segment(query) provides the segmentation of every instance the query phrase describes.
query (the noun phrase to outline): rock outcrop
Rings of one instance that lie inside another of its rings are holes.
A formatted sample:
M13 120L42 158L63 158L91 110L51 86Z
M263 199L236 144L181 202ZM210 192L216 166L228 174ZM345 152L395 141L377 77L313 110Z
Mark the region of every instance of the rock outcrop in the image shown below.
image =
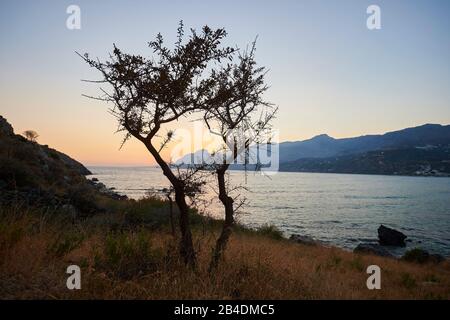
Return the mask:
M59 155L60 160L64 162L67 166L78 172L82 175L90 175L92 174L84 165L65 154L56 150L52 149L49 149Z
M312 238L312 237L295 234L294 234L290 236L289 240L294 241L294 242L306 245L316 245L320 244L320 242Z
M14 131L12 126L8 123L6 119L1 116L0 117L0 137L3 136L12 136L14 135Z
M384 226L385 225L381 225L378 229L378 236L380 245L387 246L396 246L405 247L406 245L405 240L407 236L401 232Z

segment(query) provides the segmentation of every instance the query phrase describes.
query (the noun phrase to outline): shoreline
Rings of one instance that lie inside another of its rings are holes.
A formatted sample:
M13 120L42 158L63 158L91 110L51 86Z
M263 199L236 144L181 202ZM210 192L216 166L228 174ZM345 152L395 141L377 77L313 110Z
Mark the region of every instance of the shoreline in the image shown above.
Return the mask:
M345 175L371 176L399 177L410 177L425 178L429 177L438 178L450 178L450 174L446 175L428 175L406 174L388 174L370 173L348 172L334 172L312 171L298 171L284 170L280 170L272 171L267 171L272 174L276 174L277 172L284 173L303 173L322 174ZM145 168L154 169L160 169L160 167L156 165L95 165L91 165L87 164L86 167L91 169L96 168L106 168L113 169L111 168L128 169L132 168L141 169L147 169ZM245 169L240 169L230 168L229 171L236 172L245 172ZM257 172L252 170L247 170L248 173L252 173ZM96 175L94 173L90 175Z
M310 236L328 245L343 249L343 250L352 251L360 244L372 244L377 241L376 233L376 229L379 225L374 226L373 234L363 236L360 240L357 236L356 239L352 234L348 234L346 238L338 237L337 236L336 241L323 239L309 232L304 233L300 231L286 230L291 228L284 228L275 223L280 228L287 238L293 235L300 234ZM423 246L427 243L423 236L416 237L409 226L404 228L400 225L393 225L407 233L408 237L407 247L405 248L388 247L387 249L393 256L400 257L408 250L418 248L422 248L432 253L441 254L447 257L450 256L445 248L441 248L433 244ZM262 226L268 223L271 224L270 219L260 223L256 223L249 221L239 221L243 226L253 228ZM88 167L94 174L87 177L97 177L101 179L102 174L97 175L94 169L95 167ZM150 169L147 167L133 167L131 168L146 169L159 172L161 168L155 167ZM141 189L132 189L135 191L142 191L149 190L156 191L152 188L143 188ZM118 167L96 167L98 168L105 168L113 170ZM129 191L128 193L121 190L120 194L125 195L130 195ZM118 192L115 188L113 192ZM219 215L217 219L222 219ZM135 199L139 199L139 197L134 197ZM372 177L375 175L370 175L368 176ZM141 195L145 195L143 191ZM126 171L128 168L124 168ZM350 174L344 174L347 176Z

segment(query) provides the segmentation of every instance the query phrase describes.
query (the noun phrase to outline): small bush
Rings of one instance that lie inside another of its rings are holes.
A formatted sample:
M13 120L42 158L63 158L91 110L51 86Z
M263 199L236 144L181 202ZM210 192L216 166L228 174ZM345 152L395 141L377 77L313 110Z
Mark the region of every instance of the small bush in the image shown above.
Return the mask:
M105 240L103 254L97 256L96 261L97 266L118 276L118 277L128 279L141 274L149 272L155 269L157 254L151 251L150 242L148 234L143 231L135 233L113 233L108 235Z
M350 266L354 269L361 272L364 271L364 266L360 256L356 256L353 260L350 261Z
M77 210L86 215L90 215L96 213L104 211L98 206L97 201L94 190L88 186L84 184L80 184L72 187L69 191L70 198L70 202Z
M22 187L32 187L36 186L36 182L34 178L34 174L32 170L25 164L19 161L2 157L0 160L0 180L4 180L9 188Z
M256 233L273 239L280 240L284 238L283 235L282 231L275 226L266 224L256 229Z
M53 150L49 150L48 155L49 153L49 156L55 160L60 160L60 157L58 153L57 152Z
M150 222L153 220L150 214L150 210L148 207L144 206L139 202L135 203L135 204L131 205L129 209L127 210L125 214L125 218L126 222L133 225L137 224L141 224Z
M17 161L21 161L26 162L30 164L32 163L36 156L36 154L34 146L29 144L30 143L23 143L19 142L13 144L12 157Z
M437 283L439 282L439 278L435 275L433 274L430 274L426 275L426 276L424 280L427 282Z
M330 262L328 264L329 267L336 267L341 264L342 260L342 258L333 254L331 257Z
M11 248L18 242L22 239L25 233L25 231L22 226L17 224L1 223L0 226L0 249L4 249Z
M165 203L160 200L151 198L145 198L131 204L126 210L125 219L128 224L135 225L140 225L144 224L148 226L158 227L169 223L169 206ZM176 206L174 203L174 214L175 215L176 210Z
M408 273L403 273L401 276L401 284L408 289L412 289L412 288L416 287L416 280Z
M430 256L428 252L424 250L419 248L415 248L406 252L402 258L404 260L410 262L420 263L424 263L428 261L430 257Z
M84 235L78 232L67 232L59 235L50 245L47 251L57 257L61 257L67 254L81 245L84 240Z
M449 300L446 297L438 293L428 292L427 292L423 298L425 300Z

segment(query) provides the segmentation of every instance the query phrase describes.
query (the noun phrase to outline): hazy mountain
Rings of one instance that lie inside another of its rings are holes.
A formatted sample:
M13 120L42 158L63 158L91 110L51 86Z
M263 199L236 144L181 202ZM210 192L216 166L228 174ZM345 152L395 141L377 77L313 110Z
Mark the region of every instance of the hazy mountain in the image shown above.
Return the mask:
M421 126L390 132L380 135L368 135L350 138L335 139L325 134L319 135L307 140L292 142L283 142L278 145L279 149L279 160L280 164L286 163L301 159L314 159L359 154L377 150L400 149L431 146L445 146L450 145L450 125L426 124ZM191 154L186 155L175 163L179 164L187 164L192 163L191 159L198 161L203 158L205 162L211 161L211 155L205 150L201 150ZM250 153L251 157L255 157L256 149L253 145ZM263 150L268 147L259 146Z
M174 162L174 165L180 166L183 165L197 164L206 163L211 163L212 158L208 151L203 149L197 151L193 153L187 154Z
M314 157L312 158L328 157L336 154L341 151L338 140L331 137L325 134L321 134L310 139L302 141L290 142L286 142L280 143L279 147L280 153L280 162L292 161L301 158L307 158Z
M396 148L417 147L431 145L446 145L450 144L450 125L443 126L438 124L428 124L420 126L391 132L381 135L367 135L353 138L335 139L326 135L320 135L308 140L293 142L286 142L280 143L280 163L306 158L325 158L339 155L363 153L369 151Z

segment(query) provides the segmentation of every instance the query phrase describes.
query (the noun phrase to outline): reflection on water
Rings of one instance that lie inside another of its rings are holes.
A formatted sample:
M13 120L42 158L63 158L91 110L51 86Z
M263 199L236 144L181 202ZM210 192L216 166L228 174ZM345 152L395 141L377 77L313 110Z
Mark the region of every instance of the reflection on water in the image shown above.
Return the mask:
M377 227L382 224L398 229L405 233L412 242L408 242L408 247L419 247L450 256L450 178L379 176L339 174L301 173L281 173L268 177L252 173L248 173L245 186L250 190L244 193L249 202L244 209L245 213L238 216L241 222L250 226L257 226L267 223L276 225L288 235L297 233L352 250L360 241L375 241L377 236ZM140 198L151 188L160 189L168 186L168 182L158 168L91 167L96 178L110 187L115 187L119 193L125 194L132 198ZM245 184L244 172L231 172L232 181L236 184ZM215 201L209 208L211 215L220 215L222 211L220 204ZM404 249L399 249L393 253L401 254Z

